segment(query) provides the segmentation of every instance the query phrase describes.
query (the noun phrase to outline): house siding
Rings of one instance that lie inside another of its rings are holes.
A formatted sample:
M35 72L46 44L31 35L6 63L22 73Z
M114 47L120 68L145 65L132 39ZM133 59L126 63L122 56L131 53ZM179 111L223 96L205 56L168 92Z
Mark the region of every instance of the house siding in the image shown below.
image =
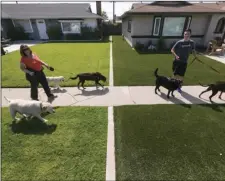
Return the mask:
M1 21L1 25L3 29L1 36L4 38L8 38L7 32L10 26L10 23L12 27L13 25L10 19L2 19Z
M223 33L220 34L214 33L216 27L218 22L221 18L225 17L225 13L223 14L215 14L211 16L211 19L208 26L205 36L204 41L204 45L207 46L207 44L208 44L210 40L214 39L216 37L223 37ZM225 27L224 26L223 32L225 31Z
M123 20L122 27L122 33L124 36L124 37L130 46L133 47L133 43L132 40L131 35L133 31L133 20L131 23L131 32L126 31L128 30L128 20L132 20L132 18L127 18Z

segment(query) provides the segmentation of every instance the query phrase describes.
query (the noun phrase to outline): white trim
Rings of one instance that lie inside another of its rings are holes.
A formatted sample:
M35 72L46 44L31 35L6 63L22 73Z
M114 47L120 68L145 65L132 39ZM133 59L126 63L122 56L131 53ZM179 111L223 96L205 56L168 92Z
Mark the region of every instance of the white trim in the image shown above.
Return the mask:
M61 25L61 29L63 34L81 34L81 22L83 21L71 20L61 20L63 21L59 21ZM63 31L63 27L62 23L65 23L63 22L70 23L80 23L80 33L78 33L67 31Z
M61 22L59 23L64 22L75 22L80 23L78 22L83 22L83 20L60 20L57 22Z
M160 31L161 22L161 17L156 17L154 21L154 25L153 29L154 27L153 32L153 36L158 36ZM155 33L156 25L156 20L159 19L160 21L159 22L158 33Z
M113 77L113 53L112 52L113 50L112 45L113 47L112 40L112 36L110 36L110 64L109 79L109 86L113 86L114 82Z
M190 27L191 22L192 18L190 17L188 17L187 29L191 28Z
M40 32L38 28L38 21L43 20L44 24L45 24L46 30L47 32L47 27L44 19L36 19L36 23L39 35L40 39L41 37ZM47 33L46 31L46 33L49 40L49 37Z
M109 106L108 109L108 127L107 144L107 150L106 167L106 181L115 181L116 179L115 159L115 142L114 125L114 113L113 106Z
M33 33L34 32L33 29L30 19L16 19L12 19L12 24L13 22L14 27L16 27L14 21L15 20L15 21L18 20L28 20L29 24L31 28L31 31L26 31L24 28L26 34L27 33Z

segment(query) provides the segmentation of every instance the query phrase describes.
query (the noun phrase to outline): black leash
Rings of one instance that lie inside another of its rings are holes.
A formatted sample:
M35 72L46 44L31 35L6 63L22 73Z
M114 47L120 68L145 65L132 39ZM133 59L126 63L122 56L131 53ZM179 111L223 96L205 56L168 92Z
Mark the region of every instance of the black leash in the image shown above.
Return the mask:
M211 69L215 72L219 74L222 74L220 72L211 66L207 64L201 60L197 57L194 57L194 58L190 64L189 63L188 67L193 64L196 60L202 64L207 66L207 67Z

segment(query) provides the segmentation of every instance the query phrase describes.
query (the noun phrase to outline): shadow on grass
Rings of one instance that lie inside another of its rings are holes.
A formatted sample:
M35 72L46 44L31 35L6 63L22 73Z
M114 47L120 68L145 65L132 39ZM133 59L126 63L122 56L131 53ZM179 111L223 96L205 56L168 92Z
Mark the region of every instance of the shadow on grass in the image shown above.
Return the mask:
M79 94L75 94L74 96L80 95L87 96L99 96L107 94L109 92L109 88L105 88L103 89L99 89L87 91L86 89L82 90L84 89L81 89L81 93Z
M27 120L24 118L23 117L20 121L14 122L11 124L10 125L11 129L13 133L17 134L21 133L27 135L38 135L51 134L56 130L57 126L58 125L54 124L49 125L34 117L34 118Z
M199 98L195 97L188 93L184 91L183 90L181 96L188 100L193 104L198 104L202 106L210 107L214 110L218 112L223 112L220 108L221 105L222 107L225 106L224 104L209 104L209 103L204 101Z

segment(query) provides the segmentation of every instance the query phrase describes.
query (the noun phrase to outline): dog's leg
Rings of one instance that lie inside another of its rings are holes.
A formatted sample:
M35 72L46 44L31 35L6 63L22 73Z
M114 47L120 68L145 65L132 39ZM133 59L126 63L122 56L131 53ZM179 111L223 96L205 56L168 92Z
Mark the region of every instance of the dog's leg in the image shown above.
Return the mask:
M80 88L81 81L79 79L78 85L77 86L79 90Z
M101 85L97 79L96 84L97 84L101 86L103 89L104 87L102 84Z
M201 95L211 90L212 89L208 88L206 90L201 92L199 96L200 99L201 97Z
M223 92L222 90L219 96L220 99L222 99L222 96Z
M84 86L85 80L83 80L82 83L82 88L85 89L86 89Z
M212 94L209 98L212 103L213 101L211 100L212 98L213 97L218 93L217 89L216 91L214 90L213 89Z
M155 94L157 94L158 87L156 85L155 90Z
M49 121L43 118L39 115L35 115L35 117L36 117L45 123Z
M172 96L175 97L174 95L174 91L172 91Z
M168 99L171 97L169 96L171 92L169 89L167 96Z

